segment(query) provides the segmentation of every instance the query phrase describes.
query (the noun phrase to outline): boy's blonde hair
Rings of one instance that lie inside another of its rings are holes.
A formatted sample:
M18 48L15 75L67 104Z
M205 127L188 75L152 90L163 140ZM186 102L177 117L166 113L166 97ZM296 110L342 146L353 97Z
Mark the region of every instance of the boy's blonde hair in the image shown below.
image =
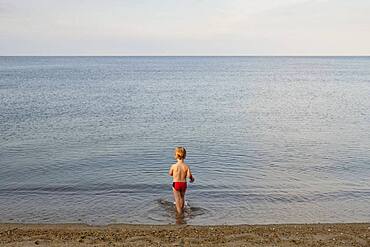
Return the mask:
M174 155L175 159L177 159L184 160L186 157L186 151L184 147L176 147L175 150Z

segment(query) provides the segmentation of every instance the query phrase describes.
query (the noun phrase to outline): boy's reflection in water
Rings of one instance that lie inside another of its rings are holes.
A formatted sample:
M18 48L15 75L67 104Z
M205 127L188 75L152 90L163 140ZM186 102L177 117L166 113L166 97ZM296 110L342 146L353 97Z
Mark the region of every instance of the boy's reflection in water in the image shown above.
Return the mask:
M176 214L176 224L179 225L187 224L187 221L185 219L184 213L181 214L177 213Z

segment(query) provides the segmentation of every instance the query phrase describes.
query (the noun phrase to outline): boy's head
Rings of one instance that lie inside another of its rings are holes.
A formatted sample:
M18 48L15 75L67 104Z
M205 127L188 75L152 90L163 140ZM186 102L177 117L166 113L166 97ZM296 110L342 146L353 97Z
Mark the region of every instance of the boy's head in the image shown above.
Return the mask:
M175 150L174 155L175 159L184 160L186 157L186 151L184 147L176 147Z

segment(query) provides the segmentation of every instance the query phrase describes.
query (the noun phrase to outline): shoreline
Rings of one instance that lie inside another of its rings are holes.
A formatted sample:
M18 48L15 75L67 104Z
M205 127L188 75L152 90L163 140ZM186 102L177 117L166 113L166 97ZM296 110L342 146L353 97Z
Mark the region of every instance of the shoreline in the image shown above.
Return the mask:
M113 224L101 226L75 223L65 224L34 224L0 223L0 246L7 246L120 246L242 246L339 246L370 246L370 223L327 223L305 224L279 224L257 225L211 225L207 226L193 225L157 225L135 224Z

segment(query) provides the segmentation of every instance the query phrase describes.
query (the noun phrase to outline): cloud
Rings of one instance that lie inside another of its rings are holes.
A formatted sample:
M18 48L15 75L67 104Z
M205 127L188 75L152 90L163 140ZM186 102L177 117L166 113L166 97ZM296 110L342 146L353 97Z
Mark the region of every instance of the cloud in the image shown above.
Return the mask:
M0 0L0 17L10 17L11 12L14 10L14 6L10 3L6 1L2 1Z

